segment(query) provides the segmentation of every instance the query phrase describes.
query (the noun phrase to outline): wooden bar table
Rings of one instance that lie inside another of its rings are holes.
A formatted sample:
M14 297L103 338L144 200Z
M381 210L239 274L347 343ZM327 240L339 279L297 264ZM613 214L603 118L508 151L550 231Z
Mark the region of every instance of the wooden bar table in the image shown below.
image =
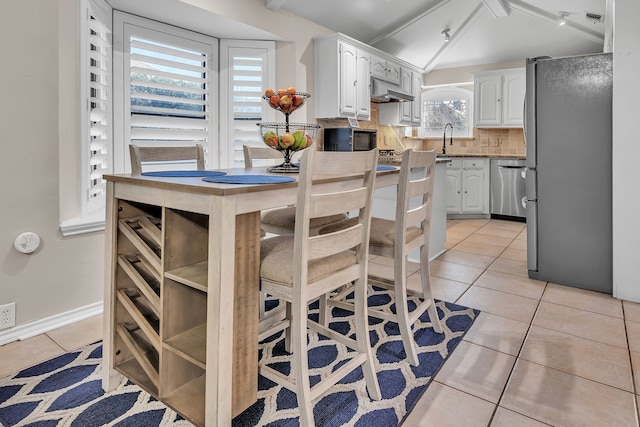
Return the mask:
M272 184L222 184L205 182L199 177L157 177L123 174L105 176L107 185L105 291L104 299L103 390L112 391L125 376L196 425L215 426L230 426L232 418L257 401L260 210L296 204L297 174L276 174L296 178L296 182ZM378 171L376 188L398 184L398 170ZM271 175L264 168L222 170L230 175L247 174ZM349 187L351 178L347 176L325 181L324 185L342 189Z

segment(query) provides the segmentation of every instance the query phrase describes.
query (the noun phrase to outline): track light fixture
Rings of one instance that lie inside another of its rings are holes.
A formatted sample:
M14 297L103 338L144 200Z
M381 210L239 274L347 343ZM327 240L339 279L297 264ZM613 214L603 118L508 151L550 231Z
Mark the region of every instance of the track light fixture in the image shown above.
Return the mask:
M441 32L441 34L444 34L444 40L445 42L449 42L450 40L450 30L448 27Z
M558 24L561 25L565 25L566 23L566 17L570 14L566 12L560 12L558 18Z

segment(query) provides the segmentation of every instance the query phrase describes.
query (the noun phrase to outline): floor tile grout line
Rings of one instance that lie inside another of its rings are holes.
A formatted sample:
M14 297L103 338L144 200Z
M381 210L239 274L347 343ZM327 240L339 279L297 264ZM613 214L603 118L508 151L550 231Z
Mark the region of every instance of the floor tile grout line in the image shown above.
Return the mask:
M638 390L636 387L636 382L635 375L634 366L631 347L629 340L629 336L627 327L627 323L625 306L626 305L622 304L623 320L623 324L626 338L627 342L627 347L631 373L632 387L634 396L637 396ZM634 402L636 420L638 420L640 416L640 411L638 399L637 397Z
M541 303L544 290L543 293L538 301L536 308L527 328L526 332L515 359L515 361L510 371L497 403L490 419L489 426L493 420L495 416L509 384L512 378L516 366L521 357L520 357L526 341L530 333L531 329L533 325L533 321L537 313ZM510 410L526 417L531 418L529 416L510 409ZM545 285L545 291L548 284L547 282ZM543 422L542 421L534 418L537 421Z

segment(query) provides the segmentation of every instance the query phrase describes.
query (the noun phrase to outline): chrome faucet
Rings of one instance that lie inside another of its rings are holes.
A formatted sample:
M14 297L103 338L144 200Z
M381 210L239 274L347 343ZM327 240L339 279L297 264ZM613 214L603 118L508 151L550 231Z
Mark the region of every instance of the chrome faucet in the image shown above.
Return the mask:
M447 127L451 126L450 145L454 144L453 143L453 126L451 123L447 123L445 126L444 130L443 139L443 148L442 153L445 154L446 154L446 133Z

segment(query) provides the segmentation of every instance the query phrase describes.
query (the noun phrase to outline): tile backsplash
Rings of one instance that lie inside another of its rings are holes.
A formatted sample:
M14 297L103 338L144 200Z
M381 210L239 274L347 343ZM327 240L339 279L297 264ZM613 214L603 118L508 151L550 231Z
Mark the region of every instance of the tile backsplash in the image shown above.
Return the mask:
M523 128L499 129L475 128L472 138L457 138L453 135L453 145L449 145L449 133L447 133L447 144L446 148L447 154L468 155L466 154L485 155L526 156ZM436 149L440 152L442 148L442 138L428 138L404 137L406 128L383 125L379 125L378 116L378 104L371 103L371 121L358 121L361 128L377 130L377 147L382 150L397 150L402 151L403 148L417 148L427 150ZM349 127L347 119L318 119L317 123L323 127ZM316 141L317 147L322 147L323 133L321 129Z
M453 145L449 145L449 134L447 134L446 143L446 150L448 154L462 154L493 155L526 156L523 128L496 129L475 128L473 132L473 138L461 138L457 139L454 133L453 140ZM423 140L423 149L427 150L436 149L440 152L442 149L442 138L427 138Z

